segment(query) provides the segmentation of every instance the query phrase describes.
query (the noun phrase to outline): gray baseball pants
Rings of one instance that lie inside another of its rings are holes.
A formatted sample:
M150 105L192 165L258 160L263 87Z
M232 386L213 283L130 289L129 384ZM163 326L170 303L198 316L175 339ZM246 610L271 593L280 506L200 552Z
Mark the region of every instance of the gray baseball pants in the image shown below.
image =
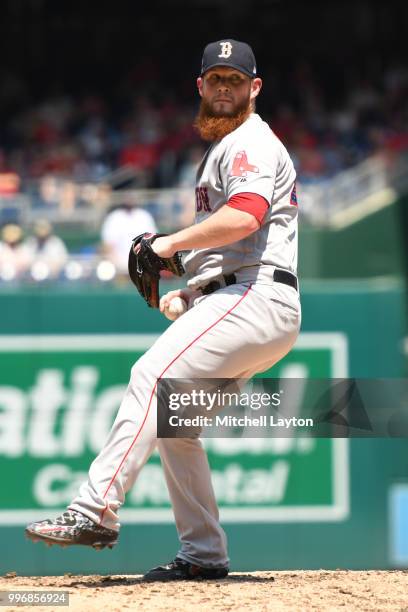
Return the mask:
M227 543L224 531L221 527L206 454L199 439L176 438L168 439L157 439L156 422L156 396L157 380L164 377L179 378L247 378L269 368L290 351L297 337L300 325L300 305L297 290L280 283L263 284L256 282L231 285L206 296L196 299L187 312L174 322L133 366L128 387L105 445L90 467L88 479L80 488L78 495L69 506L109 529L119 530L118 512L125 499L125 494L134 484L141 469L157 445L159 452L172 505L181 546L177 556L189 562L206 567L224 567L228 565Z

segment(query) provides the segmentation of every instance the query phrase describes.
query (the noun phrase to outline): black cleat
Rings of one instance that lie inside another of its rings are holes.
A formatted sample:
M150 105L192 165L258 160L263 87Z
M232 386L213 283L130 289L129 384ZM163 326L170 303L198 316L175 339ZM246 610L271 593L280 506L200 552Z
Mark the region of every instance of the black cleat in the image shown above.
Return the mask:
M63 547L73 545L81 545L90 546L98 550L100 550L106 547L112 548L117 542L118 536L118 532L98 525L93 521L79 512L72 510L68 510L54 520L49 519L29 524L25 531L26 536L34 542L42 541L49 546L56 544Z
M208 580L225 578L228 574L230 568L207 568L192 564L183 560L176 558L175 560L163 566L159 566L150 570L143 576L143 580L148 581L165 581L188 580Z

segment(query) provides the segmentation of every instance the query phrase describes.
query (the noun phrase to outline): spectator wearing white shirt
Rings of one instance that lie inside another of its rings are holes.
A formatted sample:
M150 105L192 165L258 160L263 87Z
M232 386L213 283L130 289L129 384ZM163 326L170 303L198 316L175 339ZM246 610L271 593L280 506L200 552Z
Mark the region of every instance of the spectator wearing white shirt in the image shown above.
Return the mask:
M11 223L4 226L1 231L0 252L0 276L1 280L13 280L22 276L26 273L30 265L30 254L23 240L23 229L17 224Z
M125 203L124 204L113 208L107 215L103 223L101 231L102 247L103 254L114 264L118 274L127 274L128 268L128 259L131 242L134 237L145 232L157 233L157 226L152 216L147 210Z
M68 259L68 251L62 239L53 233L53 228L49 221L45 219L40 219L35 222L33 230L35 235L29 237L25 242L25 246L30 256L31 267L43 270L42 275L45 278L53 278L57 277L65 265Z

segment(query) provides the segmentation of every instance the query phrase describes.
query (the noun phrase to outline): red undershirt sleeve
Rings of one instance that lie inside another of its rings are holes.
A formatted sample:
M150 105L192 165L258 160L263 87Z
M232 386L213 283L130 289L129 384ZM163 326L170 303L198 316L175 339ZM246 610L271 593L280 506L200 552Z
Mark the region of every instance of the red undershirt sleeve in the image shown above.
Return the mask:
M261 225L266 212L269 207L269 204L265 198L259 194L247 192L241 192L235 195L234 195L228 200L227 205L233 208L250 213L256 218L260 225Z

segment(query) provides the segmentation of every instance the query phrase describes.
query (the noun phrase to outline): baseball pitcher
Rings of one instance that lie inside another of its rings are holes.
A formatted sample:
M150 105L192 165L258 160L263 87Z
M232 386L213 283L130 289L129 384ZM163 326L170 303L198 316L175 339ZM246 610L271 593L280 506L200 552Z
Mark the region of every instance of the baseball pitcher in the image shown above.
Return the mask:
M128 491L156 446L159 450L179 536L180 548L174 560L151 570L144 576L148 580L210 579L227 577L229 569L226 536L220 524L207 458L199 439L182 438L156 439L157 381L163 378L248 378L269 368L289 352L297 337L300 325L300 306L297 275L297 203L294 167L285 147L255 111L255 101L262 87L252 50L246 43L225 39L206 45L197 84L201 104L195 124L202 138L211 143L197 171L195 224L171 235L141 235L133 241L129 257L130 276L149 305L167 313L174 298L181 298L186 306L156 342L133 366L128 387L109 436L101 452L91 465L88 478L66 511L60 517L30 524L25 531L29 538L63 546L79 544L102 548L116 544L120 528L119 512ZM169 270L178 275L185 273L188 279L186 288L167 293L160 299L158 288L160 270ZM179 252L188 252L182 262Z

